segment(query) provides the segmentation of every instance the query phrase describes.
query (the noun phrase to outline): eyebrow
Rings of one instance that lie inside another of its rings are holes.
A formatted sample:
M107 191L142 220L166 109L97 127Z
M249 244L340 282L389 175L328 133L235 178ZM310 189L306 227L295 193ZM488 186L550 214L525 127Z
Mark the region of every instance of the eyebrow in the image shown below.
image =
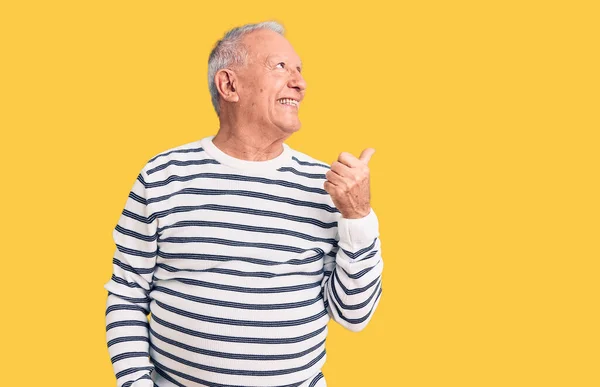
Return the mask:
M267 58L267 62L272 63L277 62L281 60L284 60L284 58L277 55L272 55L274 56L269 55ZM303 64L301 60L299 66L296 67L299 72L301 72L303 68ZM289 58L285 58L285 61L289 61Z

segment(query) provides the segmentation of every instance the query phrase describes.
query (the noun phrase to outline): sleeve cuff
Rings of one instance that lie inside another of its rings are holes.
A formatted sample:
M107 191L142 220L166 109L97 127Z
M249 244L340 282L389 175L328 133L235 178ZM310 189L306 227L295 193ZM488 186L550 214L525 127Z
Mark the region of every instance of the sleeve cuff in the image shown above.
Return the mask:
M145 378L143 379L139 379L132 384L131 387L154 387L154 383L152 380Z
M378 219L373 209L371 207L369 214L361 218L349 219L341 217L338 221L338 231L340 240L339 243L342 248L352 251L370 245L375 238L379 236L379 228Z

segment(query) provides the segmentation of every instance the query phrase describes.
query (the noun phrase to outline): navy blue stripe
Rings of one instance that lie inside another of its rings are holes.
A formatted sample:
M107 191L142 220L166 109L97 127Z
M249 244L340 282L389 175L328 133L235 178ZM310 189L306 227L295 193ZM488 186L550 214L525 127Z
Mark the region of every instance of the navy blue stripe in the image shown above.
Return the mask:
M364 269L354 274L349 274L343 267L339 266L337 267L340 269L345 273L345 275L352 279L358 279L362 277L378 265L379 262L374 265L370 267ZM376 250L375 253L377 252Z
M129 218L133 219L141 223L148 224L149 224L154 221L154 216L150 217L146 217L133 212L128 210L129 209L124 208L122 212L122 215Z
M184 182L199 179L219 180L217 179L259 183L268 185L281 186L307 192L315 193L321 195L329 195L323 188L310 187L300 184L290 182L286 180L274 180L258 176L230 174L206 172L200 173L182 176L178 175L171 175L166 179L150 183L146 183L146 188L152 188L163 187L173 182Z
M175 280L188 285L203 287L220 290L244 293L265 294L293 292L310 289L321 286L321 280L315 282L304 284L288 286L261 288L254 288L237 286L221 284L198 280L183 278L170 278L171 281Z
M165 367L153 359L152 361L156 366L156 373L168 381L174 384L179 387L186 387L186 386L180 383L169 375L164 371L161 368L171 371L171 373L176 373Z
M297 157L293 156L292 155L292 159L301 165L316 166L323 167L327 169L330 169L330 166L320 163L316 163L304 161L299 160Z
M147 206L147 202L145 198L139 195L132 191L130 191L128 197L144 206ZM139 179L144 185L144 181L140 174L138 177L138 181Z
M135 282L129 282L124 279L119 277L114 274L113 274L111 278L111 280L119 284L126 286L130 288L138 288L144 290L142 287L142 286Z
M331 287L332 291L337 304L343 309L348 310L356 310L366 307L375 295L379 287L380 286L376 286L373 291L368 298L364 301L360 303L356 304L344 304L341 298L339 297L336 286L332 282ZM335 282L340 283L338 276L336 271L333 278Z
M313 379L309 385L309 387L314 387L317 383L320 380L324 378L324 376L322 372L319 372L315 378Z
M149 374L146 374L137 379L132 381L125 382L122 387L129 387L135 382L139 380L146 379L152 380ZM156 386L156 384L153 385Z
M216 244L239 247L260 248L272 251L273 250L290 252L298 254L302 254L306 252L314 249L315 248L308 249L304 249L293 246L258 242L248 242L212 237L167 237L159 240L159 242L164 242L181 244L188 243L209 243Z
M280 202L292 205L320 209L332 213L339 213L339 211L336 207L327 205L327 204L301 200L287 197L283 197L261 192L242 190L231 190L205 189L189 187L170 194L148 199L148 203L158 202L170 199L175 196L180 195L227 195L257 198L276 202Z
M107 307L105 314L106 316L109 313L113 311L122 310L127 310L138 311L144 313L144 315L148 315L147 314L143 308L137 305L133 304L125 305L127 304L115 304ZM117 294L115 294L110 292L108 293L117 297L122 298L122 297Z
M121 294L111 293L112 294L123 300L128 301L132 303L138 303L145 304L151 301L150 300L148 297L138 298L131 297L122 295Z
M336 283L338 283L346 295L352 295L362 293L366 291L368 289L376 284L380 279L380 277L375 278L375 279L365 286L360 288L349 289L345 287L343 283L337 279ZM335 270L334 271L334 275L336 275Z
M367 251L373 249L378 238L376 237L370 245L361 249L356 252L350 252L342 248L343 252L351 259L355 259Z
M199 210L208 210L235 213L240 213L252 215L283 219L301 223L307 223L326 229L337 227L337 222L330 222L326 223L314 218L304 217L271 211L262 210L250 208L229 206L216 204L203 204L205 205L189 206L178 206L152 214L149 219L143 218L150 222L157 218L163 218L175 213L184 212L189 212ZM158 228L159 232L164 228Z
M125 247L118 244L116 244L117 247L120 252L124 254L146 258L154 258L156 255L156 250L151 252L140 251L138 250Z
M296 175L313 179L323 180L327 178L326 177L325 174L316 174L303 172L299 171L292 167L280 167L277 171L284 172L290 172Z
M292 309L310 306L323 299L321 295L315 298L297 302L290 303L270 304L249 304L218 300L195 296L183 293L167 288L160 286L155 286L154 291L170 295L194 302L223 307L251 310L269 310Z
M125 359L140 357L144 357L148 358L148 356L149 356L147 352L125 352L120 354L119 354L111 358L111 361L113 364L118 361Z
M193 362L174 355L157 347L151 340L150 346L154 351L176 362L187 366L206 371L223 374L250 376L275 376L284 375L297 372L302 371L311 367L318 362L321 358L325 356L325 349L316 357L304 365L299 367L277 370L267 370L263 371L255 370L237 370L215 367Z
M154 272L154 268L135 268L122 262L116 258L113 258L113 264L117 266L126 271L137 274L141 275L142 274L149 274Z
M206 380L201 379L167 367L159 362L155 359L153 359L153 362L156 366L157 374L158 372L161 376L180 387L185 387L187 386L176 381L165 372L167 372L187 380L210 387L247 387L247 385L236 385L216 383L210 382ZM300 386L304 382L300 382L296 383L279 386L273 386L276 387L296 387Z
M248 257L209 254L187 253L169 253L162 250L158 250L158 254L161 258L168 259L184 259L203 260L223 262L234 261L246 262L249 263L266 266L291 265L303 265L312 263L321 260L324 253L324 251L318 248L314 249L319 251L313 256L302 259L291 259L286 261L278 262L270 260Z
M132 320L124 320L122 321L118 321L111 323L106 326L106 331L107 331L113 328L131 326L135 326L148 327L148 322L146 321Z
M301 336L282 338L271 338L241 337L217 335L192 330L169 322L158 317L155 311L151 316L153 322L155 322L167 328L192 336L204 339L216 341L251 344L265 344L269 345L288 344L293 344L305 341L317 336L327 329L327 325L324 325L317 330Z
M126 235L145 242L152 242L157 240L158 239L158 235L159 234L155 233L152 235L145 235L123 227L117 224L116 228L114 229L124 235ZM147 224L149 223L143 222Z
M320 276L324 273L323 269L311 272L291 272L283 273L259 272L247 272L238 270L218 268L198 269L180 269L164 264L160 263L156 266L166 271L174 273L179 272L200 272L215 273L240 277L248 277L271 278L297 275L304 276Z
M149 342L149 341L148 337L142 336L125 336L123 337L119 337L111 340L107 342L107 347L110 347L115 344L126 342L137 342L135 341L144 342Z
M239 320L215 317L211 316L203 315L176 308L156 300L156 304L163 309L175 314L196 320L211 323L236 326L267 327L286 327L303 325L312 322L316 321L322 317L327 315L327 311L323 310L315 315L299 319L293 320L267 321L257 321Z
M126 369L120 372L116 373L116 378L118 379L124 376L141 371L147 371L152 372L150 371L154 370L154 366L148 366L144 367L134 367Z
M316 242L321 242L330 244L337 247L337 240L334 238L322 238L307 234L287 229L266 227L261 227L249 225L213 221L191 220L177 222L171 225L159 228L157 231L161 233L170 228L191 227L200 227L219 228L241 230L251 232L270 234L287 235L296 237L300 239Z
M204 152L204 150L201 146L197 148L180 149L176 150L166 151L155 156L149 160L147 164L151 163L152 162L161 157L176 153L185 153L200 152Z
M359 324L367 320L372 314L375 306L378 300L382 293L382 288L380 288L376 299L368 313L366 313L363 317L354 319L348 318L344 316L342 312L337 306L334 302L333 305L341 319L351 324Z
M147 171L147 175L150 175L154 173L164 169L171 165L180 166L198 165L213 164L221 164L217 160L211 159L202 159L198 160L171 160L163 164L157 166Z
M166 343L183 349L192 352L208 356L220 358L244 360L270 361L295 359L307 355L325 345L325 339L315 345L301 352L288 354L266 355L249 354L229 353L207 350L191 346L168 338L158 333L151 328L150 329L150 333L158 339Z
M144 187L145 188L147 188L147 184L145 180L144 179L143 175L143 171L138 174L137 179ZM136 196L140 198L141 198L134 193L132 194ZM131 191L130 194L132 193ZM130 196L131 198L131 195Z

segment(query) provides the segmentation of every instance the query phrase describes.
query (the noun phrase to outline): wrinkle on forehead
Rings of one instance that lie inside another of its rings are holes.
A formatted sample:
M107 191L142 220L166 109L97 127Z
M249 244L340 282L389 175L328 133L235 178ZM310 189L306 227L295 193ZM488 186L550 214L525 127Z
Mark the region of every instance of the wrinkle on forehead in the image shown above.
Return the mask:
M301 69L302 67L302 63L290 42L283 36L273 31L267 30L257 30L249 33L243 37L242 42L248 54L248 59L261 61L259 62L267 64L271 58L279 56L288 60L291 58L297 59ZM276 51L273 46L276 46Z

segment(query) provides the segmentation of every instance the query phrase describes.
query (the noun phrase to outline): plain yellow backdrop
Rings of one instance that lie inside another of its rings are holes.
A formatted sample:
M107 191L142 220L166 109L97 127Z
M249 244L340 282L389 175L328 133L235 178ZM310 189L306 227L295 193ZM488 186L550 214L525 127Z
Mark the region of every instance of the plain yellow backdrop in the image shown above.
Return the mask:
M116 384L105 343L104 308L114 246L111 235L133 184L144 163L158 152L216 133L218 122L210 103L206 77L208 52L227 29L245 23L276 19L285 25L288 37L303 60L308 92L300 112L303 128L287 141L290 146L330 163L344 150L358 156L366 146L377 149L371 160L372 206L379 217L384 267L382 302L369 326L358 334L331 323L324 372L330 387L397 386L600 386L599 283L600 266L599 155L600 106L598 2L571 1L438 1L368 2L175 1L12 1L0 5L0 121L2 137L2 264L2 386L112 386Z

